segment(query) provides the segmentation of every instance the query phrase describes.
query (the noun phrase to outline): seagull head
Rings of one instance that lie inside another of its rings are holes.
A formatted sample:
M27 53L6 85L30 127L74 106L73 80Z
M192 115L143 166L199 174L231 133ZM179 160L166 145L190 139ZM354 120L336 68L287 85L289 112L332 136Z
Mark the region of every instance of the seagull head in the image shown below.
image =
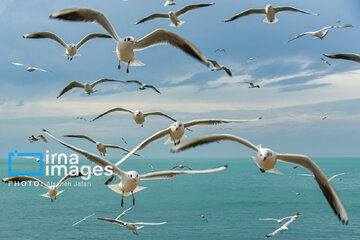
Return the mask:
M264 161L268 159L270 159L274 157L275 157L275 156L274 152L271 149L261 148L259 150L259 156L262 161Z
M273 7L269 4L267 4L266 7L266 9L272 9Z
M180 122L176 122L172 124L174 125L171 126L172 130L176 131L175 132L180 130L183 129L184 129L184 125Z
M69 48L73 48L72 49L76 48L76 45L74 44L69 44Z
M132 44L132 45L136 43L137 41L133 38L135 37L129 36L128 36L123 39L123 40L125 44Z
M137 110L135 112L134 110L134 115L137 117L144 115L143 114L141 111Z
M139 174L135 171L131 171L127 172L127 177L134 181L138 182L139 180Z

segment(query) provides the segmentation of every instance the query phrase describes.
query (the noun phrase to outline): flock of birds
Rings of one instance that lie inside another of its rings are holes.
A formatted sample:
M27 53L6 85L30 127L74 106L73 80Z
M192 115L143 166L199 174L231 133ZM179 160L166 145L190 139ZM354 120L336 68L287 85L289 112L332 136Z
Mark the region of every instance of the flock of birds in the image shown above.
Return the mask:
M254 151L256 155L253 159L261 172L269 172L277 174L283 174L275 168L277 161L288 162L304 168L311 172L308 176L313 176L331 207L341 222L348 224L348 217L344 205L330 181L316 164L308 156L296 154L281 154L260 145L256 145L245 139L230 134L220 134L205 136L182 143L179 142L185 137L185 129L199 125L210 125L230 123L243 123L260 120L261 118L241 120L225 119L204 119L194 120L183 123L162 112L150 112L144 113L139 110L131 110L121 107L116 107L103 112L90 121L94 121L110 113L119 111L132 114L135 123L143 126L146 117L155 115L167 118L173 122L170 126L153 134L131 150L117 145L101 143L86 135L80 134L69 134L62 137L79 138L85 139L95 144L100 156L69 144L52 135L49 131L43 129L44 134L66 147L86 158L91 162L104 168L109 166L114 175L105 183L113 191L122 195L120 206L124 206L124 196L132 195L132 204L135 205L134 193L138 192L146 188L139 185L140 181L172 178L179 175L188 174L194 174L213 173L225 170L227 165L205 170L195 170L185 165L177 165L169 170L161 171L154 171L151 164L152 171L145 174L139 174L136 170L124 171L118 167L131 156L158 140L167 136L170 138L164 143L175 143L171 151L176 152L210 143L225 141L231 141L236 142ZM65 56L70 60L79 55L78 51L87 41L98 38L112 38L116 43L115 53L119 61L117 67L121 68L120 62L127 64L126 72L129 72L129 66L141 66L145 64L135 58L134 51L141 50L160 44L169 44L208 66L209 62L214 66L209 70L214 71L224 70L231 77L232 73L227 67L220 65L214 60L207 59L198 49L187 40L175 33L164 29L158 29L138 40L131 36L120 37L104 14L96 10L87 8L73 8L59 11L50 15L50 19L60 19L68 21L93 22L101 26L107 33L93 33L86 36L76 44L67 44L55 34L50 32L37 32L25 34L24 38L40 39L45 38L56 41L65 48ZM228 22L253 14L265 14L264 23L277 23L276 14L286 11L297 12L310 15L319 15L289 6L275 7L268 5L264 8L252 9L251 8L223 21ZM49 186L37 178L26 176L15 176L2 179L5 183L12 182L33 181L38 183L49 191L41 196L56 200L57 196L63 192L58 190L65 181L92 173L88 172L71 172L64 176L55 186ZM107 82L126 84L133 83L138 84L140 91L149 88L160 94L159 90L155 87L136 80L124 81L104 78L91 83L81 83L74 81L67 85L59 94L57 98L74 88L83 88L87 94L95 93L95 85ZM170 19L172 27L178 27L186 22L177 19L189 11L214 5L214 3L196 4L185 6L177 11L165 13L153 13L135 23L138 24L159 18L165 18ZM166 221L157 223L139 222L132 223L119 220L131 207L115 218L97 218L97 219L126 227L137 235L137 230L146 225L164 225ZM350 25L327 26L317 31L301 33L288 41L292 41L306 35L312 35L316 39L323 39L328 33L329 29L353 27ZM286 219L290 219L286 223L265 237L269 237L288 229L288 225L300 217L300 212L295 215L279 219L267 218L259 220L273 220L281 223ZM107 148L121 149L127 154L115 164L102 157L107 155ZM327 57L347 59L360 62L360 56L355 54L339 53L337 54L323 54ZM28 137L30 142L41 140L47 142L45 136L40 134ZM37 70L47 72L47 70L32 67L19 63L12 64L26 67L29 72ZM73 224L74 227L96 214L92 214ZM172 0L167 0L163 6L169 6L177 4ZM248 81L249 88L260 88L260 86ZM117 177L121 179L120 183L109 185ZM217 49L216 52L225 52L225 49ZM200 214L201 219L208 221L206 217ZM232 128L218 128L223 131ZM330 65L328 61L322 58L324 62ZM83 116L77 118L86 120ZM335 176L347 174L343 173ZM125 139L121 139L126 143Z

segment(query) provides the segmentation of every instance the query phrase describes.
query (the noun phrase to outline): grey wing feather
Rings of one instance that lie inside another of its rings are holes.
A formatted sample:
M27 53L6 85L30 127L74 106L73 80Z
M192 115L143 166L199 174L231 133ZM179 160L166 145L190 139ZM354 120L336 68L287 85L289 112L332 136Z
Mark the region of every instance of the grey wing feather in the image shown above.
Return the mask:
M109 113L116 111L123 111L128 112L133 114L134 113L130 110L122 108L113 108L99 115L90 121L94 121L99 118Z
M274 9L275 13L284 11L288 11L299 12L311 15L320 15L316 13L312 13L299 9L295 8L291 6L282 6L280 7L274 7Z
M105 82L114 82L127 83L124 81L111 79L103 78L104 79L100 79L96 81L91 84L91 87L94 87L98 84Z
M263 9L249 9L242 12L228 19L224 20L225 22L229 22L237 19L241 17L247 16L253 14L265 14L265 9L261 8Z
M71 21L93 22L95 22L104 28L112 37L117 43L120 39L113 27L106 17L103 13L92 9L86 8L72 8L70 9L65 9L55 13L52 14L48 17L59 19Z
M168 115L161 112L147 112L149 113L144 113L144 117L151 115L158 115L163 116L175 122L177 121L177 120L169 116Z
M212 63L214 67L220 67L220 65L216 62L218 61L207 59L208 61Z
M68 91L72 89L73 88L84 88L84 85L78 82L74 81L72 82L64 88L61 92L57 97L58 98Z
M155 45L162 44L169 44L175 47L176 48L178 48L191 56L202 62L206 65L208 65L206 58L196 47L176 33L162 29L158 29L150 33L138 41L134 46L134 50L141 50Z
M325 175L317 165L308 157L303 155L291 154L277 154L278 160L292 163L303 167L310 171L313 175L324 195L335 213L342 222L348 224L348 217L345 209L341 200L336 191Z
M256 152L258 152L258 147L257 147L253 144L245 139L237 137L237 136L226 134L222 134L218 135L213 135L202 137L195 139L182 143L171 149L171 152L178 152L189 148L194 147L205 144L207 144L220 141L232 141L240 143Z
M168 223L166 222L153 223L147 222L136 222L131 224L138 225L162 225Z
M118 224L124 226L125 226L125 222L118 220L114 219L102 218L97 218L97 219L109 222L116 224Z
M129 80L125 82L130 83L136 83L140 85L142 85L144 84L137 80Z
M348 60L355 61L360 63L360 55L351 53L338 53L334 54L322 54L325 56L330 58L343 59Z
M149 15L146 17L142 19L135 23L135 24L139 24L144 22L147 21L159 18L169 18L169 15L167 14L159 13L156 13Z
M287 41L289 42L298 38L304 36L308 34L312 34L314 32L305 32L303 33L302 33L296 36L289 40Z
M186 13L186 12L200 8L210 6L215 4L213 3L209 3L207 4L198 4L188 5L177 11L176 11L175 15L178 17Z
M221 171L226 169L227 167L227 165L225 165L220 167L211 169L201 170L177 171L173 170L163 171L153 172L141 175L138 177L142 180L148 180L167 179L172 178L179 175L186 174L196 174L209 173Z
M53 40L57 42L63 46L65 48L67 48L67 44L60 38L55 34L50 32L35 32L31 33L23 35L24 38L48 38Z
M63 137L71 137L78 138L82 138L86 139L95 144L97 143L96 141L88 136L84 135L63 135Z
M87 35L81 40L76 44L76 48L78 49L84 44L88 41L96 38L113 38L110 35L101 33L92 33Z
M17 182L30 181L37 182L42 186L48 189L50 189L49 186L48 186L44 183L38 179L34 177L28 176L14 176L10 177L4 178L3 177L2 182L8 183L9 182Z
M185 123L184 122L184 127L187 128L196 125L213 125L225 123L243 123L251 121L256 121L262 118L256 118L258 119L240 120L222 119L205 119L195 120Z
M34 137L36 138L40 138L43 142L47 143L47 139L42 135L38 135Z
M329 26L325 27L320 30L321 31L332 28L341 28L354 27L352 25L346 24L344 25Z
M225 67L224 70L231 78L232 76L232 72L230 71L231 70Z
M145 84L144 87L147 88L151 88L158 93L161 94L161 92L156 88L152 85L149 85Z

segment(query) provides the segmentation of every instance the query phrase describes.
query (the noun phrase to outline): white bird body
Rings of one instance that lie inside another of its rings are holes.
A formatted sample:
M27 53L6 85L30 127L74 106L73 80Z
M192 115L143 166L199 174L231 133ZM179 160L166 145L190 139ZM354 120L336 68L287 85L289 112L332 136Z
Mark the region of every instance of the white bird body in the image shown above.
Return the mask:
M175 0L166 0L166 2L164 4L165 7L169 5L175 5L177 4L173 1Z
M133 114L133 117L134 121L138 124L143 124L143 123L145 120L144 114L140 111L139 110L135 110Z
M95 91L90 84L86 83L84 85L84 89L87 94L90 95L90 94L95 92Z
M171 22L170 26L175 27L176 25L176 27L180 26L184 23L186 22L184 21L182 21L177 18L176 13L175 13L171 11L169 11L168 15L171 21Z
M273 7L269 4L265 7L265 11L266 17L263 21L267 23L275 23L279 20L275 17L275 11Z

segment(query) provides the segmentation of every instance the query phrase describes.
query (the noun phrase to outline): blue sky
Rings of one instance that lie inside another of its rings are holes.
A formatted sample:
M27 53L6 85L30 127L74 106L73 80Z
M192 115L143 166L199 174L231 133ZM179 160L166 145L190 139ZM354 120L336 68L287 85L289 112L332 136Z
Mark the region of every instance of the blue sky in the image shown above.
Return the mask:
M2 0L0 7L1 26L2 30L0 92L1 154L4 159L13 150L38 152L47 149L51 151L64 151L63 147L51 140L48 144L27 142L27 136L39 133L43 127L58 136L65 134L86 134L102 142L123 145L128 148L134 147L144 139L171 124L166 118L149 117L142 128L134 122L131 115L117 112L91 123L76 119L77 115L91 118L113 107L124 107L132 110L153 111L162 111L184 122L195 119L208 118L221 118L244 119L262 116L263 120L255 123L219 126L232 128L225 131L216 130L218 126L208 126L194 127L192 132L187 132L188 139L214 133L231 133L280 152L302 153L312 157L359 156L358 138L360 131L360 69L358 63L333 59L328 59L332 65L328 66L320 60L323 53L349 52L360 53L358 43L360 38L358 9L360 4L356 0L310 1L247 1L227 0L217 1L216 5L190 12L180 18L186 22L179 28L169 27L169 20L159 19L136 25L132 24L153 12L165 12L178 9L188 4L207 1L196 1L178 0L177 5L164 8L162 0L96 1L30 1ZM39 31L49 31L55 33L68 43L76 43L88 33L105 32L98 24L68 22L49 19L51 13L70 7L89 7L103 12L121 37L131 35L138 39L158 28L168 29L181 35L195 45L207 58L216 60L232 70L233 78L228 77L225 72L211 72L204 65L171 46L158 46L135 53L136 57L147 65L143 67L131 67L129 75L125 73L125 64L120 72L116 67L115 42L111 39L98 39L90 41L79 50L80 56L69 62L62 56L64 49L58 44L48 39L22 39L23 34ZM164 139L142 150L142 155L149 158L222 157L251 156L251 152L234 143L212 144L175 155L169 153L170 145L163 146ZM89 96L77 88L56 99L60 91L71 81L92 82L100 78L112 78L122 80L136 79L157 86L163 94L157 94L152 91L138 91L135 85L107 84L99 85L98 92ZM272 24L262 23L264 16L253 15L227 23L221 21L249 8L262 8L269 3L274 6L289 5L320 14L319 16L285 12L277 15L279 22ZM314 40L309 35L287 43L289 39L299 33L337 24L352 24L355 28L331 29L323 40ZM50 73L36 72L30 73L10 62L19 62L50 70ZM96 148L85 141L77 139L65 139L70 143L96 153ZM261 89L249 89L245 82L254 81L261 85ZM119 157L122 153L112 150L109 157ZM226 49L225 53L214 52L218 48ZM127 139L128 145L123 144L121 137ZM325 114L329 119L320 120ZM248 61L251 56L254 60Z

